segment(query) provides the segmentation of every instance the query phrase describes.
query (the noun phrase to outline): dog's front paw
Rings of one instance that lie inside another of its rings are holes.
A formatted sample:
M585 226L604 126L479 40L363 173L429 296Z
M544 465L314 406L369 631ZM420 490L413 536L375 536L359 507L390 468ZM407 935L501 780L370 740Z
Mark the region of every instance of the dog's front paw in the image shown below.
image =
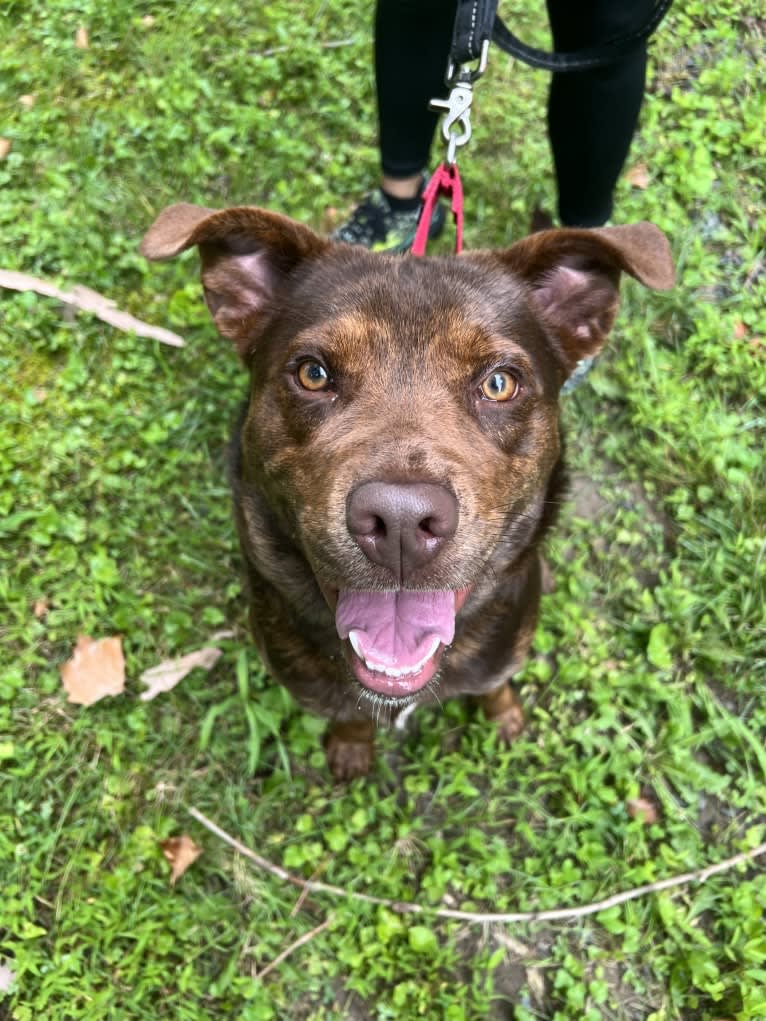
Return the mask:
M505 744L511 744L524 729L524 714L522 705L516 694L508 684L504 684L495 691L480 697L480 704L486 718L494 724L497 730L500 741Z
M373 743L357 742L349 742L335 739L331 736L328 740L326 750L328 765L335 780L345 782L368 774L374 757L374 747Z
M499 740L506 745L512 743L524 729L524 714L520 705L515 705L499 716L493 719L492 722L497 729Z
M365 721L357 723L335 723L326 735L325 747L328 765L335 780L345 782L368 774L374 758L374 740L375 728L373 723Z

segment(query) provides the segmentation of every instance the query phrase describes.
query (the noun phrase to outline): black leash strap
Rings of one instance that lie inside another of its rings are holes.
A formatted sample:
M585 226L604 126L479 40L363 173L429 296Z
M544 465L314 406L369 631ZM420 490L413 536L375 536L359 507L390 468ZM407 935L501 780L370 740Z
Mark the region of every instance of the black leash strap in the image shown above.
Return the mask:
M451 53L452 65L460 66L480 59L484 49L493 36L493 27L496 21L497 0L458 0Z
M657 0L650 16L644 24L635 30L613 38L597 46L571 52L551 53L526 45L511 32L496 14L497 0L458 0L450 63L457 66L480 59L490 39L504 52L535 68L556 72L569 72L595 69L607 66L633 52L652 35L670 8L673 0Z

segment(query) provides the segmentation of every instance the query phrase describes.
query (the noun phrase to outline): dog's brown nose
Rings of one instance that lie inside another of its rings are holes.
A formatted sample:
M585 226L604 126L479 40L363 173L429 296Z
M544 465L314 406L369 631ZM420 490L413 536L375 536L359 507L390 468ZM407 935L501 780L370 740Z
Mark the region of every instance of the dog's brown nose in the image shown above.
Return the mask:
M370 560L387 568L401 584L418 569L436 557L445 542L456 533L459 515L457 500L451 492L441 485L428 483L395 484L368 482L351 491L347 503L347 525L349 532Z

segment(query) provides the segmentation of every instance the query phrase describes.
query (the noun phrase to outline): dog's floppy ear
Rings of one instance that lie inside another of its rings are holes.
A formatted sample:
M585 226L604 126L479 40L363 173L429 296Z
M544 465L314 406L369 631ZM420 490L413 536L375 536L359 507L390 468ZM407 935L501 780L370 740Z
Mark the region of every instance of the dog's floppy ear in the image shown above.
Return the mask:
M675 278L669 244L664 234L651 223L643 222L636 224L604 228L547 230L531 235L498 255L504 264L531 286L533 305L556 342L566 373L571 373L582 359L592 357L600 351L613 324L618 306L618 288L620 271L626 272L648 287L662 290L672 288Z
M234 341L240 354L245 358L253 341L268 319L269 311L282 282L299 263L322 253L329 243L310 230L284 216L254 207L235 207L218 211L186 203L166 207L152 225L141 242L140 253L150 260L168 259L193 246L199 246L202 269L201 275L206 301L220 335Z

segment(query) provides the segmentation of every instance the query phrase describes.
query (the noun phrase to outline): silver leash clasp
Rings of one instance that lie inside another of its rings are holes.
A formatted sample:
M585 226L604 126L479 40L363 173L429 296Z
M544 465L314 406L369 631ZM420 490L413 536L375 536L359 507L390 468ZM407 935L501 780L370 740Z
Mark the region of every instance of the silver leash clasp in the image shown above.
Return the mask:
M471 137L472 131L470 119L470 110L473 98L473 90L471 81L467 79L455 81L447 99L432 99L429 104L430 109L444 112L441 127L441 133L444 140L447 144L447 160L448 164L454 164L457 148L467 143Z
M456 64L450 59L444 83L451 89L447 99L432 99L428 105L431 110L444 112L441 128L442 137L447 144L447 161L451 166L455 163L457 148L465 144L470 140L472 132L470 117L470 110L473 98L473 85L485 72L488 60L489 38L483 42L480 57L477 65L473 67Z

